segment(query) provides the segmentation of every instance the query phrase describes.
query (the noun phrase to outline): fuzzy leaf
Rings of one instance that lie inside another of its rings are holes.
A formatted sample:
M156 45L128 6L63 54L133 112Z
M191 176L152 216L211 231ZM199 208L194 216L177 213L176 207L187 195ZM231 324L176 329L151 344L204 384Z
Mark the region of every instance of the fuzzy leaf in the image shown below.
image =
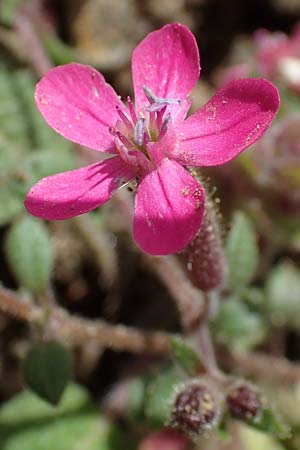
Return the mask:
M0 411L0 434L1 450L73 450L77 449L94 450L132 450L132 443L115 427L110 424L104 417L100 415L84 389L78 385L71 384L66 391L59 406L54 408L30 392L26 391L18 395L4 405Z
M24 364L24 378L29 388L43 399L54 405L58 404L65 388L71 377L72 367L71 356L60 343L53 342L48 342L44 343L39 343L32 347L25 359Z
M172 350L173 356L177 363L190 375L196 375L199 369L203 366L195 350L186 342L180 337L175 335L171 335L169 339L170 339L171 348Z
M8 25L12 25L13 24L17 8L20 4L21 4L22 0L2 0L0 6L0 20L4 22L4 23Z
M273 434L280 439L286 439L290 437L290 429L277 415L271 408L265 407L262 411L260 417L247 422L250 426L256 429L267 432Z
M232 347L237 350L249 350L263 341L266 335L267 328L261 316L257 313L250 311L246 305L234 298L224 299L220 305L218 314L213 324L217 339L227 345Z
M256 272L259 256L255 232L251 223L247 216L242 211L237 211L234 215L231 229L228 236L226 244L226 250L229 268L229 285L234 290L239 291L245 287L251 280Z
M164 426L170 417L172 401L176 392L176 387L181 385L186 378L184 374L175 367L170 367L158 375L149 385L147 395L145 410L146 417L150 421L152 425L159 427Z
M291 262L285 262L275 267L268 277L266 284L266 308L274 325L281 326L287 326L296 330L299 330L300 324L300 272Z
M11 227L6 237L5 246L6 256L13 272L19 283L35 294L45 291L48 285L53 265L53 250L48 230L42 222L32 217L25 216Z
M0 192L0 226L5 225L11 221L15 216L23 211L23 203L21 197L14 192L7 186L2 186Z

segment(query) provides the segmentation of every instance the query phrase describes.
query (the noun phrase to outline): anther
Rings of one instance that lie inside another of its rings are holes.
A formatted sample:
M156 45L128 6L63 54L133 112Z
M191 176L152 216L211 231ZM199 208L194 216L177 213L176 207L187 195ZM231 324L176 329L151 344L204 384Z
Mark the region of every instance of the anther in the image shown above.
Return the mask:
M145 118L139 118L137 122L134 131L134 139L136 143L138 146L142 146L144 143L144 137L146 124L145 122Z

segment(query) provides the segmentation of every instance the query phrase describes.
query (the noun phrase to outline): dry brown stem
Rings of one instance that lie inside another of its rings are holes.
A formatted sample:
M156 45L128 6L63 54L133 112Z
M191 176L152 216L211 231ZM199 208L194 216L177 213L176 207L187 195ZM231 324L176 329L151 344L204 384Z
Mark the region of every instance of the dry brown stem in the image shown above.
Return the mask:
M111 325L102 320L90 320L81 318L70 314L66 311L52 303L50 317L47 323L47 336L53 336L57 339L70 345L81 345L88 341L92 341L100 346L107 347L119 351L128 351L138 353L143 353L166 354L169 352L169 343L167 334L163 332L150 331L148 332L131 327L120 325ZM0 287L0 310L5 313L24 321L32 323L43 323L45 316L44 308L33 304L32 302L26 302L14 292Z

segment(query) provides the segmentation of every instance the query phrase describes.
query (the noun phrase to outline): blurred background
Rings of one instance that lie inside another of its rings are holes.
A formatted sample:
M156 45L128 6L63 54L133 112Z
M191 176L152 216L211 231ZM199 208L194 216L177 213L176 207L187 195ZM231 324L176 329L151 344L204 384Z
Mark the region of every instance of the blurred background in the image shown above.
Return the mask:
M300 0L0 0L0 405L0 450L56 450L83 449L114 450L136 448L143 450L183 450L189 448L208 450L229 449L300 450L300 85ZM161 350L130 349L109 338L102 343L93 327L94 321L103 320L110 325L122 324L144 330L162 330L172 333L181 333L180 317L164 263L141 253L132 241L124 199L119 198L91 213L68 221L47 223L29 216L24 210L23 201L30 187L42 177L77 167L96 160L95 152L79 147L60 137L45 124L34 104L34 90L37 80L53 66L75 61L96 67L123 98L132 93L130 61L132 50L149 32L171 22L180 22L188 26L196 36L201 56L201 79L193 92L193 111L203 105L220 86L235 78L257 76L268 78L276 84L281 93L281 109L273 125L263 138L236 160L224 166L200 171L215 211L228 267L228 283L219 292L216 310L210 324L220 366L227 374L248 378L260 387L287 426L291 428L293 437L284 438L266 426L261 433L235 423L194 444L174 436L174 442L151 441L152 432L162 427L163 419L158 412L168 397L161 394L162 404L151 411L143 388L149 390L149 377L162 375L168 360ZM66 386L63 398L57 407L50 406L37 395L57 405ZM128 380L134 380L132 391L128 391ZM68 316L75 314L77 319L71 323Z

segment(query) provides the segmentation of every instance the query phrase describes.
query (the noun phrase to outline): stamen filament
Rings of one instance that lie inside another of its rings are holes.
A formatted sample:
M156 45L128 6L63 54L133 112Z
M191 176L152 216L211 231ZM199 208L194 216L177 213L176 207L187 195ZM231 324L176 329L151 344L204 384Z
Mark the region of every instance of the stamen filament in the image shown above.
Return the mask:
M160 131L159 136L159 138L161 138L166 134L168 127L168 123L169 123L171 119L171 115L169 114L163 121Z
M167 106L168 105L164 105L164 106L161 110L156 113L157 117L156 121L157 129L160 130L163 122L163 116L166 110Z
M131 122L128 118L123 112L118 105L116 108L119 115L121 119L124 123L125 125L131 129L133 128L133 126Z
M128 107L129 111L134 125L136 125L138 119L137 118L133 104L131 100L130 96L127 97Z

